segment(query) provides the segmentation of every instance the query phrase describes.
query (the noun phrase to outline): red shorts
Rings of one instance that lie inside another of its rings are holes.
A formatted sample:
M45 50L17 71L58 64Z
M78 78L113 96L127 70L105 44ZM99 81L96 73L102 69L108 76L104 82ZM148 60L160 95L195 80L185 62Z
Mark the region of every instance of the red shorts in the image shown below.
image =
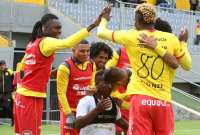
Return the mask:
M78 135L79 134L77 130L75 129L69 128L71 127L66 126L66 116L60 109L60 135ZM75 118L76 115L75 112L73 112Z
M25 96L18 94L16 94L16 96L14 104L14 118L15 132L20 134L21 135L27 135L25 134L32 135L40 135L41 123L42 119L43 103L43 98L31 97Z
M15 133L19 133L19 128L17 123L16 110L15 103L15 99L14 101L13 108L13 112L14 126L14 131Z
M129 126L128 135L171 135L173 134L174 126L174 118L173 111L171 103L160 100L149 96L137 95L133 95L131 101L131 103L129 115Z

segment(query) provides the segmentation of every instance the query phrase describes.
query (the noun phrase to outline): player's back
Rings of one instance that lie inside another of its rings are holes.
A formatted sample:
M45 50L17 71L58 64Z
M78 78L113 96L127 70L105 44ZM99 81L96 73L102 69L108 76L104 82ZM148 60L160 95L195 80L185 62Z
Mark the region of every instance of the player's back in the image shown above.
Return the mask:
M141 94L151 96L160 99L170 101L171 99L171 87L175 73L175 70L166 64L158 54L152 50L145 48L141 43L140 44L138 39L140 34L143 33L147 34L148 36L153 35L157 40L157 45L162 47L163 48L168 50L166 51L174 56L176 52L179 47L179 41L176 37L175 35L168 33L155 30L148 30L138 31L130 30L124 33L128 36L124 36L126 41L124 45L126 47L127 53L130 59L131 66L133 70L133 74L131 78L131 81L128 86L127 91L128 94Z

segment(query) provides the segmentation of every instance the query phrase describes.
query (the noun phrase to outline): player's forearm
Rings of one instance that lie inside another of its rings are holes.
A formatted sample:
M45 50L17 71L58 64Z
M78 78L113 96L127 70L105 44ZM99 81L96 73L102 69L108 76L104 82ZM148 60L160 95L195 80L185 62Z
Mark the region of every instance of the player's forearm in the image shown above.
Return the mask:
M179 60L179 62L181 66L184 70L189 71L192 67L192 60L190 54L186 52L184 56Z
M168 53L166 53L162 58L164 62L172 68L175 69L177 69L179 65L179 63L176 58L176 57Z
M162 48L162 47L157 45L154 49L155 52L162 58L164 62L172 68L174 69L178 68L179 64L175 56L172 55L168 53L166 49Z
M25 64L26 63L22 63L21 62L17 63L16 73L17 72L19 72L24 70Z
M68 114L71 113L71 110L69 105L68 102L66 95L68 83L69 81L67 77L68 73L67 70L65 72L65 69L67 69L66 67L62 65L60 66L59 67L57 73L57 93L59 102L61 106L61 108L64 113L64 114Z
M112 41L112 34L114 32L106 28L107 27L107 23L108 23L106 19L104 18L102 18L102 19L97 30L97 36L103 39L109 40Z
M16 72L19 72L24 70L25 66L25 59L26 55L25 54L22 60L20 60L22 61L17 63Z
M58 94L58 98L61 108L61 109L66 116L67 114L71 113L71 109L68 103L68 101L66 97L66 94L61 94L63 95L59 94L61 95Z
M93 69L92 76L90 84L90 88L92 89L95 88L95 80L96 70L96 66L97 65L93 64Z
M69 37L68 37L64 39L60 39L50 38L48 37L44 39L43 40L40 45L40 49L43 54L43 55L48 56L52 55L55 51L62 50L62 49L71 48L77 44L82 40L88 36L89 35L89 31L88 33L87 29L83 29L74 34Z
M61 108L61 109L64 113L66 115L70 113L71 113L71 109L68 103L68 101L66 95L66 90L64 90L68 88L66 87L62 87L66 84L60 83L57 81L57 94L58 98Z
M99 113L98 109L94 108L96 109L94 109L84 116L80 116L76 118L75 123L75 128L80 129L91 123Z
M122 128L124 132L125 130L125 133L128 129L128 123L125 119L121 118L120 119L116 121L116 124Z

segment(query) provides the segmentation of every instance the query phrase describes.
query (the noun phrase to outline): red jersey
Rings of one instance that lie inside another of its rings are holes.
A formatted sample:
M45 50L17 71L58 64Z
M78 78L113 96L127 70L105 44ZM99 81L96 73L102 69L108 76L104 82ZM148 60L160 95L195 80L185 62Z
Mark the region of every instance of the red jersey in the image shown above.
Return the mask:
M21 81L20 85L25 88L31 90L45 93L46 91L46 86L50 76L51 70L51 65L54 59L54 55L48 56L50 57L45 57L45 56L41 54L39 46L41 39L40 37L33 42L31 42L27 45L25 55L25 61L24 76Z
M89 88L91 82L93 69L93 65L92 63L88 63L86 70L81 70L77 67L76 66L71 58L66 61L66 62L69 66L70 72L69 81L66 95L67 97L70 108L76 108L78 103L80 99L86 95Z
M121 68L125 68L130 66L130 62L125 48L121 48L120 51L118 62L116 66L117 67Z

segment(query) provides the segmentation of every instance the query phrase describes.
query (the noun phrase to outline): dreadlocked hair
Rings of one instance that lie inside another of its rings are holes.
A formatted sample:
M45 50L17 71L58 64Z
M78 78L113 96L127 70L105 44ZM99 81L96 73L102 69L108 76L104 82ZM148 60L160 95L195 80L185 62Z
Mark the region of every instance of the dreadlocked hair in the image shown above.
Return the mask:
M33 42L38 38L42 37L43 36L42 27L44 25L48 23L46 22L50 22L49 21L54 19L58 19L58 17L56 15L52 14L45 14L41 19L41 20L36 22L33 28L33 30L31 36L30 41Z
M145 3L141 4L136 7L136 13L142 16L141 17L140 19L142 19L144 24L153 24L155 22L156 12L156 11L153 5Z

